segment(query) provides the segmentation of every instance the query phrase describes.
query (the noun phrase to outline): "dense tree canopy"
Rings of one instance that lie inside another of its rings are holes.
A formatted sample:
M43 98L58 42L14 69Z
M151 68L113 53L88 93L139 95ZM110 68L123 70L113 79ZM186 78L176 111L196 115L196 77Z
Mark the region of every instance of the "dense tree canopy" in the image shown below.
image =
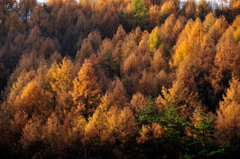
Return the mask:
M240 96L240 0L221 0L217 3L211 3L206 0L188 0L184 2L176 0L49 0L45 3L39 3L35 0L0 0L0 156L4 158L107 158L127 159L134 158L171 158L175 159L184 158L239 158L240 134L240 104L239 100Z

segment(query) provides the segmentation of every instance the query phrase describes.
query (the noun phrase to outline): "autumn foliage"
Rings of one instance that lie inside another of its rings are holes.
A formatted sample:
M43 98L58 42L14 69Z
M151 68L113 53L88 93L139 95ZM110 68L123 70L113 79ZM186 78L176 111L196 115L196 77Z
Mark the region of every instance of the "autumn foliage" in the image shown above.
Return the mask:
M45 3L39 3L35 0L0 0L0 7L0 157L5 158L107 158L125 159L136 158L200 158L239 158L240 134L240 11L240 0L222 0L215 4L205 0L194 1L164 0L49 0Z

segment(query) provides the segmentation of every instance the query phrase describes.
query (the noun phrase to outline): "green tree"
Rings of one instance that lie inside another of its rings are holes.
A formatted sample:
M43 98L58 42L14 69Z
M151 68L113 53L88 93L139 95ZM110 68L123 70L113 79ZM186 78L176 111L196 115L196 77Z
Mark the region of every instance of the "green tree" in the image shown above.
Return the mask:
M135 10L134 15L134 17L138 19L139 21L139 25L142 26L145 24L145 21L147 17L147 9L144 4L142 0L132 0L132 4L133 4Z
M161 34L161 30L160 27L156 26L152 31L150 35L149 34L148 45L149 49L153 52L154 52L158 49L161 44L164 44L163 38Z
M149 96L147 100L148 101L148 105L144 106L143 104L142 109L138 109L137 107L137 113L134 115L136 116L138 120L138 124L143 125L141 124L147 125L151 123L159 123L161 118L161 115L159 113L158 108L155 101L153 100L151 96Z
M107 52L105 54L105 58L101 59L101 63L100 61L99 63L102 69L104 69L106 72L106 76L112 79L115 73L119 74L118 75L120 74L120 70L116 70L120 67L117 67L119 64L118 65L112 56L112 51L111 53L108 49Z
M189 127L191 127L191 131L193 138L189 140L191 142L186 146L189 147L191 149L193 146L196 151L191 150L192 155L191 156L192 158L197 157L204 157L206 158L211 151L216 150L219 148L213 143L212 143L210 139L215 139L214 135L213 135L216 130L213 129L212 126L214 119L213 117L209 119L206 118L206 114L204 112L201 107L199 107L197 113L195 117L196 117L197 122L195 125L193 124Z
M181 117L178 113L178 108L175 108L173 104L172 103L167 107L169 108L165 109L163 116L161 120L161 123L164 127L165 132L164 133L162 137L163 138L162 142L173 148L173 152L175 152L175 154L171 154L176 156L174 157L179 157L179 156L183 150L181 149L184 148L188 139L188 137L185 130L187 130L189 127L189 123L186 119L186 117L182 118Z

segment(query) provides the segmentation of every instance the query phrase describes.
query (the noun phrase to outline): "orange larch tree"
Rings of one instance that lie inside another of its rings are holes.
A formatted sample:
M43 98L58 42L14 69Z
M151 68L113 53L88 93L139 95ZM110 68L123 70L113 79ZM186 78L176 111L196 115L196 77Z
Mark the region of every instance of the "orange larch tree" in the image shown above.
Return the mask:
M75 78L73 82L73 91L72 93L74 105L76 105L78 110L78 111L82 112L85 117L87 117L89 113L91 116L97 107L100 101L101 86L97 83L97 78L94 73L94 71L92 65L89 60L85 60L84 64L83 64L81 69L78 74L78 77Z

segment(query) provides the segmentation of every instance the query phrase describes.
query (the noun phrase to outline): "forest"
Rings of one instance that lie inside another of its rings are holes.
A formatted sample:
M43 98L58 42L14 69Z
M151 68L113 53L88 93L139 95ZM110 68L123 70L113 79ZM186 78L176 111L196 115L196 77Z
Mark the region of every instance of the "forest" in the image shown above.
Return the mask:
M35 0L0 0L0 154L1 158L25 159L138 159L211 159L240 158L240 22L240 0L221 0L217 2L202 0L197 1L191 0L184 2L177 0L49 0L45 3L40 3Z

